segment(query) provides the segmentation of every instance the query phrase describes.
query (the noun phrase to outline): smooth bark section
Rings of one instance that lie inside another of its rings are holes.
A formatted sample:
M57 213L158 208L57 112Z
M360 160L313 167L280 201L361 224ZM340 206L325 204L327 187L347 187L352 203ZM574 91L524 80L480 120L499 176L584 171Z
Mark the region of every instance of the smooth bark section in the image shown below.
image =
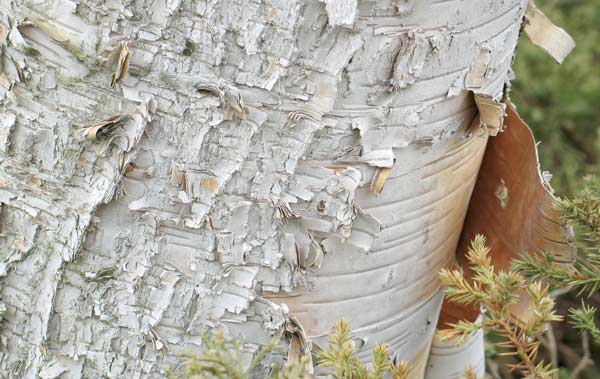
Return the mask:
M441 341L436 335L433 341L425 375L425 379L436 379L440 378L455 379L462 379L466 377L465 374L469 368L475 373L475 379L483 379L485 376L485 359L484 330L480 329L469 336L463 344L457 344L456 341Z
M415 165L406 160L401 160L404 164L395 165L381 194L375 197L367 184L358 189L356 203L381 224L381 229L369 250L360 249L352 240L328 239L323 243L326 251L321 269L308 271L306 279L307 284L302 292L292 297L283 293L276 296L268 295L273 301L285 303L300 321L315 345L325 347L330 326L344 316L353 327L355 336L365 342L358 355L368 361L374 343L388 343L399 358L410 357L413 378L422 377L426 358L417 360L417 352L427 350L436 324L442 297L437 276L439 270L453 260L466 209L484 151L487 138L477 118L471 123L467 123L455 132L455 136L431 148L422 161ZM357 237L368 230L356 220L351 235Z

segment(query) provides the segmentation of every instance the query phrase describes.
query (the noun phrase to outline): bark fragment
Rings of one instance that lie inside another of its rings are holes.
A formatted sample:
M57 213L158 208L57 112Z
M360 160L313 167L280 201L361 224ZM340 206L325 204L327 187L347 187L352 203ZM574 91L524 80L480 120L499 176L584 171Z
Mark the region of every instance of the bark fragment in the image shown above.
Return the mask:
M498 133L503 131L506 106L504 103L496 101L493 97L479 94L475 94L474 98L478 108L482 126L486 127L488 132L492 136L496 136Z
M108 62L114 67L114 71L112 75L111 83L111 87L114 88L117 83L121 83L126 77L130 62L132 54L127 45L127 42L121 41L114 52L109 57Z
M27 75L26 61L24 56L20 51L28 46L20 33L17 20L13 17L11 17L2 11L0 11L0 103L1 104L9 94L15 84L23 81Z
M287 364L299 364L301 357L306 357L307 361L305 365L305 371L302 379L311 379L314 375L314 366L312 358L311 346L305 331L300 323L294 315L289 315L286 321L285 328L285 336L290 342L289 350L288 351Z
M84 132L84 136L88 139L93 141L99 138L108 136L115 131L115 129L132 119L131 115L125 114L120 114L108 118L102 121L96 125L85 129Z
M431 54L437 50L444 36L441 31L433 31L425 32L416 28L415 30L410 30L400 36L402 42L394 63L393 76L391 80L391 84L395 90L402 89L414 84L421 75L427 58Z
M385 182L391 171L391 168L385 167L381 168L377 168L372 180L371 185L371 191L377 194L380 194L384 188Z
M469 72L466 76L465 80L465 84L467 88L481 88L484 84L486 72L489 64L491 60L491 50L484 48L482 48L474 63Z
M225 118L225 120L231 120L233 112L240 118L244 118L244 102L241 94L237 88L231 84L226 83L216 78L196 78L194 85L195 88L200 91L208 91L213 93L219 97L222 103L224 103L227 107Z
M524 30L532 42L543 49L555 59L557 63L561 64L575 46L575 42L569 34L563 29L557 26L538 8L533 0L529 0L529 2L524 22Z
M356 15L357 9L357 0L319 0L325 3L325 7L327 12L329 25L334 26L338 25L343 26L350 27L353 25Z
M10 136L14 126L16 122L16 114L12 112L5 112L0 116L1 120L0 127L0 151L7 153L10 148Z

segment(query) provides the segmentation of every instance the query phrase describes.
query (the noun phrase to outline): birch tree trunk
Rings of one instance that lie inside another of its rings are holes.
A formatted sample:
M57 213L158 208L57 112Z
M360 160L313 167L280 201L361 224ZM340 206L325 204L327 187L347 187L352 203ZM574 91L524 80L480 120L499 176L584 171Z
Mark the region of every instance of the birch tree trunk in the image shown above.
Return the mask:
M316 350L335 321L345 316L364 345L361 355L366 361L373 342L388 343L399 358L411 361L412 378L422 378L442 300L437 273L453 260L470 197L493 122L481 128L473 93L493 106L502 98L526 6L526 0L325 0L273 0L248 2L239 0L136 0L130 1L0 0L2 49L0 148L0 294L5 317L0 325L0 378L162 378L167 365L177 366L181 352L200 349L202 331L220 327L228 336L244 338L248 355L274 336Z

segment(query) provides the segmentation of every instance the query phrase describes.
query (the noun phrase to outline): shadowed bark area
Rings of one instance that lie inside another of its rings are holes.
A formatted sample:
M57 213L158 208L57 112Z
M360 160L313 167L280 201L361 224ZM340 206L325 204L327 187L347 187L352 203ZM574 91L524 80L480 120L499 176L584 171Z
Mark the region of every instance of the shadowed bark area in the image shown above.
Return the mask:
M527 2L523 0L414 1L141 1L122 2L50 0L26 3L0 0L2 71L1 78L0 169L0 295L7 309L0 328L0 370L9 378L162 378L166 366L179 364L179 354L200 348L202 331L219 328L228 336L244 338L247 358L273 337L286 341L312 341L316 349L335 320L347 316L357 339L364 342L361 357L365 359L374 342L388 343L397 357L412 361L411 377L422 378L442 300L437 272L452 262L487 140L500 126L479 118L472 92L494 110L499 109Z

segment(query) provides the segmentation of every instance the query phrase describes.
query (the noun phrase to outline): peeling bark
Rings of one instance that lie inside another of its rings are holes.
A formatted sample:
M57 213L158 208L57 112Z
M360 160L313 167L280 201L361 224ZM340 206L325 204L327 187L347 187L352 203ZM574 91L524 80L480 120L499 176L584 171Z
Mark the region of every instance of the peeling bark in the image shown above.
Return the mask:
M491 259L497 269L509 270L511 260L517 258L524 253L535 253L543 251L551 251L555 254L558 263L566 264L573 263L576 253L573 231L562 219L560 212L554 208L555 197L549 183L540 171L536 144L530 129L520 118L511 103L507 107L507 116L504 123L505 131L489 141L478 179L473 194L457 251L459 263L464 264L469 244L478 233L487 237L487 244L494 253ZM448 314L448 322L466 317L472 320L479 314L478 309L464 314Z
M200 336L206 329L223 328L228 336L243 337L248 356L274 336L290 343L290 358L324 343L325 334L337 319L347 316L358 338L366 341L359 355L366 361L373 342L388 343L398 357L412 361L412 378L422 378L442 300L437 272L453 261L466 211L488 138L471 93L501 99L526 7L525 0L413 1L270 1L260 2L163 0L122 2L49 0L23 4L1 0L2 50L0 148L0 244L1 248L0 291L6 310L0 329L0 370L7 378L161 378L167 365L177 365L182 352L200 348Z
M556 254L557 263L568 265L574 262L576 251L572 229L562 220L560 212L554 207L555 198L552 189L543 174L540 172L536 144L530 129L519 117L510 101L507 107L507 116L504 122L505 131L489 141L472 197L457 251L457 262L463 266L468 277L474 274L469 268L466 257L470 243L478 233L486 236L487 244L493 253L490 259L497 270L509 270L512 259L519 258L521 254L533 254L545 251L550 251ZM444 302L439 323L439 328L445 328L449 324L464 320L474 321L480 314L480 308ZM525 322L531 315L532 306L529 299L524 295L522 300L511 309L513 316ZM455 346L457 362L456 366L467 369L466 357L473 356L473 352L466 348L462 350ZM439 358L431 357L436 366L443 367L444 358L441 354ZM477 336L473 336L468 344L475 343Z
M555 59L557 63L562 63L568 54L572 51L575 46L575 42L567 32L561 28L553 24L551 20L536 6L534 0L529 0L529 3L525 18L524 26L524 30L534 44L542 48Z

